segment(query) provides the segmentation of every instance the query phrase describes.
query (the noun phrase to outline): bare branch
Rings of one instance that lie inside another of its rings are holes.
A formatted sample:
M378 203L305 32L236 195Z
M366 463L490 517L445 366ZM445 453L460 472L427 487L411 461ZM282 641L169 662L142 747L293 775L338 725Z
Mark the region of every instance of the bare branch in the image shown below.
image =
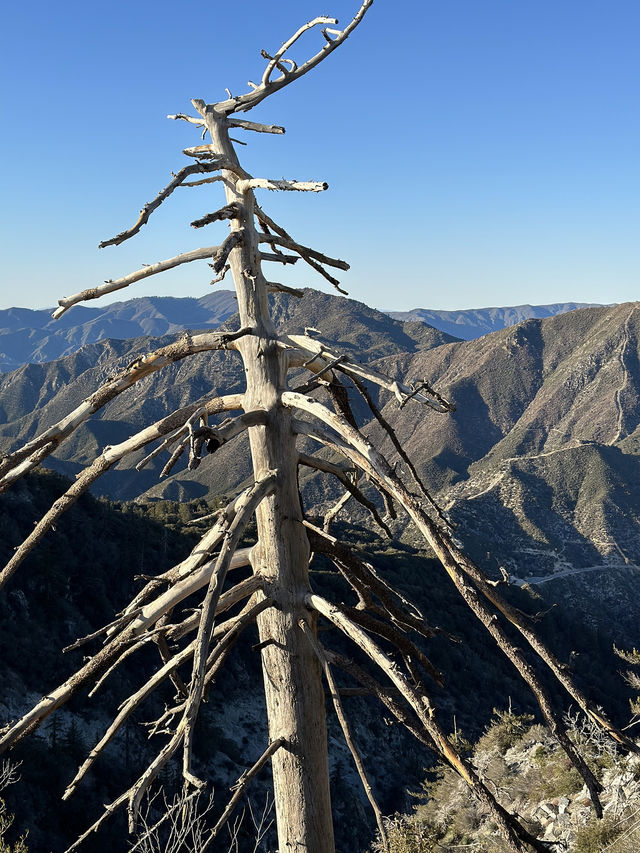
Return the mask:
M138 616L134 616L130 623L129 632L136 636L142 634L148 627L156 622L167 612L191 595L209 584L215 570L217 559L208 561L197 570L175 584L151 603L141 608ZM222 597L219 603L219 612L235 604L241 597L253 593L256 589L260 588L261 582L258 575L253 575L242 584L227 593L228 597L223 603ZM249 565L250 561L250 548L236 550L230 557L228 569L231 570Z
M215 273L219 274L225 265L232 250L242 243L244 236L244 230L233 230L228 236L223 243L218 249L213 259L212 267Z
M371 611L387 617L402 630L414 630L427 640L440 633L444 633L451 641L456 642L455 638L440 629L429 626L423 615L414 603L407 600L402 593L379 575L370 563L341 542L327 537L317 528L308 524L310 543L313 550L329 556L344 573L359 595L366 600ZM378 598L382 607L375 606L371 600L372 593Z
M358 488L343 469L324 460L304 454L299 454L299 459L300 463L320 471L333 474L350 494L370 512L375 521L381 528L389 538L393 538L392 534L388 526L381 518L374 503L369 500Z
M323 530L329 532L333 520L341 511L351 497L350 491L346 491L324 515L323 522Z
M220 246L210 246L189 251L168 259L145 266L141 269L115 280L110 280L99 286L82 291L72 296L63 298L58 301L59 308L53 312L52 317L57 320L71 307L81 302L99 298L104 295L127 287L131 284L143 279L187 263L213 257L219 250Z
M334 680L330 665L317 639L306 620L302 619L298 624L312 647L323 669L326 678L334 708L342 729L344 737L352 756L367 797L374 812L379 833L386 849L388 844L381 811L376 801L363 764L361 757L354 741L342 703L340 693Z
M332 276L318 263L308 254L307 249L296 242L284 229L268 216L260 206L255 204L255 214L265 233L269 234L269 228L285 240L288 240L295 244L303 260L328 281L341 293L346 295L347 291L343 290L340 286L340 282ZM348 265L342 268L349 269Z
M269 292L279 292L286 293L297 298L302 298L304 295L304 290L288 286L281 283L269 281L266 285Z
M45 696L19 720L15 722L0 735L0 754L17 743L24 737L40 725L47 716L69 700L80 687L88 682L123 653L136 639L124 635L103 648L80 669L58 687Z
M193 655L196 643L195 639L169 660L146 681L144 685L121 705L118 713L102 737L91 751L73 779L64 792L63 800L68 799L101 753L137 707L164 681ZM219 625L214 632L214 638L221 637L228 643L228 635L232 630L236 633L256 618L257 614L268 605L270 600L266 599L258 606L254 605L246 608L239 616Z
M547 664L558 680L584 711L589 716L609 733L616 741L632 751L639 752L640 748L615 727L592 705L567 674L552 654L529 627L521 614L503 599L477 566L457 548L446 531L442 530L426 514L415 497L409 493L386 461L363 435L355 430L342 418L310 398L304 397L302 402L294 392L284 392L282 398L285 405L296 400L300 408L315 415L334 429L340 436L343 442L341 449L393 495L407 512L438 557L464 600L494 638L536 696L545 715L563 747L562 725L553 715L541 684L518 650L511 644L491 612L483 603L475 590L464 580L464 573L477 584L482 593L524 636L541 659ZM568 748L568 754L584 777L597 803L597 790L583 761Z
M297 255L290 255L260 252L259 255L261 261L276 262L282 263L283 265L294 264L300 259Z
M384 417L372 398L364 384L357 376L353 375L350 378L361 395L364 399L375 418L382 427L392 442L397 452L408 468L415 483L418 487L423 496L427 499L442 520L451 528L452 524L443 511L430 494L419 475L409 456L404 449L395 432L391 425Z
M280 340L285 348L293 350L290 355L290 363L292 367L305 366L313 372L322 368L333 359L340 358L339 369L347 375L351 377L355 376L361 379L367 380L393 393L400 402L411 395L414 399L441 413L455 411L455 407L451 403L432 398L421 392L415 393L415 389L401 382L394 380L370 367L363 365L347 355L339 355L333 352L321 342L308 336L296 335L281 335Z
M174 430L182 418L186 420L193 411L198 408L197 404L176 412L146 428L120 444L106 448L101 455L78 475L76 480L61 497L56 500L51 508L37 524L32 532L16 550L13 556L0 573L0 589L4 586L24 559L63 513L103 474L122 458ZM230 409L242 408L242 395L231 395L209 401L204 408L211 414Z
M205 179L197 180L199 181L184 182L179 186L183 187L196 187L211 183L222 182L224 179L222 175L217 175ZM200 164L203 165L209 165L207 164Z
M257 188L271 190L313 192L320 192L328 189L328 183L311 181L303 182L293 180L254 178L250 178L237 181L236 186L237 193L245 194L248 190Z
M377 697L391 712L402 725L419 741L432 751L437 752L434 742L417 719L400 704L396 700L398 692L380 684L376 679L349 658L325 648L323 650L329 661L344 670L366 690Z
M183 154L190 157L213 161L211 164L212 170L228 171L240 178L247 179L252 177L238 163L219 155L212 144L205 144L183 149Z
M112 245L118 245L125 241L139 232L143 225L147 223L151 215L174 190L182 184L187 176L194 174L213 171L220 167L215 164L208 164L196 163L185 167L178 172L173 179L156 197L152 202L145 204L136 223L129 229L122 232L114 237L99 244L99 249Z
M186 781L198 784L191 771L191 758L193 731L203 692L206 663L216 609L223 584L236 547L246 525L256 508L274 488L277 474L269 472L247 492L246 497L236 505L236 515L227 532L210 581L203 605L196 642L189 696L183 718L184 726L183 775Z
M230 127L235 127L256 132L281 135L286 132L284 127L275 125L267 125L235 118L229 118L227 122Z
M187 115L188 114L179 113L177 114L171 114L167 115L167 119L172 120L182 120L194 124L198 126L202 126L205 124L203 119Z
M205 853L211 842L216 836L220 830L227 822L239 802L242 798L249 783L260 771L279 748L285 745L286 742L284 738L279 738L271 743L249 770L244 772L232 788L233 794L223 813L212 830L210 835L204 844L201 848L200 853Z
M254 622L259 614L273 605L273 600L267 597L256 603L249 602L238 615L215 627L213 633L213 639L220 639L207 659L204 685L207 689L217 674L229 651L244 629ZM179 705L165 711L159 719L148 725L152 735L165 730L168 721L185 710L186 700ZM200 616L199 612L179 626L175 626L170 639L184 636L197 628ZM221 612L225 594L221 598L217 613Z
M301 245L297 243L292 239L272 234L264 233L259 235L259 242L263 242L275 244L299 253L303 258L307 256L327 265L344 270L349 270L350 266L347 262L329 257L318 251Z
M236 332L212 332L195 335L186 334L175 342L139 357L87 398L68 415L17 450L0 459L0 492L4 491L11 482L33 468L51 453L83 423L92 415L117 396L142 379L170 364L196 353L231 348L234 341L249 333L250 329L242 329ZM18 465L26 461L30 464L16 470Z
M230 97L228 101L222 102L215 105L217 111L230 115L236 112L242 112L250 110L271 94L280 89L302 76L315 67L334 50L345 41L362 19L372 4L374 0L364 0L354 18L345 29L339 32L333 40L325 43L319 52L294 70L283 73L275 80L270 80L270 75L287 50L310 28L327 23L336 23L335 19L323 17L317 18L304 25L290 38L283 45L274 55L274 59L268 65L260 85L254 90L238 97ZM196 108L206 109L204 102L193 103Z

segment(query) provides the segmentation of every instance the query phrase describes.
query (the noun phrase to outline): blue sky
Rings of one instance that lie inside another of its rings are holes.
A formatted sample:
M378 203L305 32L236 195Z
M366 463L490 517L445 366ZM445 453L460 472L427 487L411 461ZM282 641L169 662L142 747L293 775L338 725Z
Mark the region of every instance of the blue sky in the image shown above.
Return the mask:
M640 4L635 0L377 0L360 27L346 43L315 71L265 102L248 117L287 126L285 137L237 133L250 144L239 152L244 165L256 176L327 180L331 187L323 195L261 193L262 205L301 242L350 261L352 268L341 280L352 297L382 309L456 308L564 301L617 302L637 299L640 262L640 112ZM176 191L138 236L120 247L97 250L97 243L133 223L139 210L187 160L180 149L200 142L197 128L165 119L167 113L190 110L190 97L221 100L227 85L236 95L261 74L260 48L274 49L302 22L318 14L333 14L346 24L357 8L357 0L285 0L187 6L167 0L9 4L3 13L2 62L2 269L0 307L54 305L58 298L188 249L220 242L225 226L192 231L187 223L223 204L218 186ZM118 299L153 294L198 296L209 292L207 263L199 262L123 290ZM312 271L302 268L271 276L294 284L325 287ZM319 33L292 55L301 60L319 44Z

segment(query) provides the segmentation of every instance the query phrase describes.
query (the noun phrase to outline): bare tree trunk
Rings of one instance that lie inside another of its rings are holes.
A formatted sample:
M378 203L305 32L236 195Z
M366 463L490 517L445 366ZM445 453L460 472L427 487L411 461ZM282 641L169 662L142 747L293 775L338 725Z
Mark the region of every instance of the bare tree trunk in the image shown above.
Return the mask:
M265 409L266 425L248 429L256 482L269 471L278 471L277 488L257 509L258 545L253 549L252 562L267 583L267 593L276 604L258 617L260 640L266 644L261 651L270 740L285 740L285 746L275 752L272 762L279 845L280 852L333 853L334 847L329 787L325 706L321 669L312 648L298 628L299 619L309 616L304 603L310 589L308 576L309 550L298 492L297 469L298 459L290 410L281 404L281 393L286 388L287 354L279 347L268 309L267 283L260 269L258 237L253 224L254 200L251 189L240 195L231 180L225 181L227 201L238 205L238 215L231 222L231 231L244 231L240 244L231 251L228 259L236 289L242 328L253 329L238 346L246 371L245 411ZM233 164L238 162L228 134L226 119L209 107L205 116L215 152Z

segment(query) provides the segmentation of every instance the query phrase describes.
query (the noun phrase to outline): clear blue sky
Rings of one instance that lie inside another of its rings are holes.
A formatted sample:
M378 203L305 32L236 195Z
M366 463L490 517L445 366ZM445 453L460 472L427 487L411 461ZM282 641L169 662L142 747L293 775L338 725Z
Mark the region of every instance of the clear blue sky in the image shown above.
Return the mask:
M265 102L248 117L287 126L285 137L242 134L250 146L240 149L245 167L258 176L328 180L330 191L320 195L263 193L262 204L299 240L351 262L352 270L341 279L352 297L380 308L454 308L564 301L617 302L637 299L640 267L640 113L640 2L627 0L377 0L358 31L317 70ZM44 307L69 294L194 247L220 242L223 225L194 232L187 223L223 203L217 186L177 191L136 238L120 247L97 251L97 243L133 223L138 212L186 161L180 149L200 142L197 128L165 119L167 113L190 110L190 97L223 100L226 85L235 93L246 92L246 80L259 78L264 63L258 50L276 48L301 22L323 13L349 21L359 0L290 0L185 5L167 0L33 2L8 4L3 13L2 61L2 269L0 306ZM207 263L199 262L124 290L117 299L151 294L200 295L209 292ZM286 278L292 283L325 287L312 271L301 267ZM319 43L319 34L295 55L301 59Z

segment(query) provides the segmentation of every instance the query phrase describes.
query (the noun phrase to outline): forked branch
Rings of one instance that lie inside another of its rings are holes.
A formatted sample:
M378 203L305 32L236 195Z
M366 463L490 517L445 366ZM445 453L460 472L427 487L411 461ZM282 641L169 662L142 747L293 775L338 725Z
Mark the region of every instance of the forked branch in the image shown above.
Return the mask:
M327 24L335 24L338 20L324 16L316 18L300 27L279 49L269 61L260 84L244 95L230 98L215 105L216 110L229 116L234 113L250 110L271 94L299 78L314 68L347 39L362 19L374 0L365 0L350 23L342 30L327 29L323 46L319 52L300 65L291 66L273 81L270 75L282 61L286 53L308 29ZM202 102L202 110L206 106Z

